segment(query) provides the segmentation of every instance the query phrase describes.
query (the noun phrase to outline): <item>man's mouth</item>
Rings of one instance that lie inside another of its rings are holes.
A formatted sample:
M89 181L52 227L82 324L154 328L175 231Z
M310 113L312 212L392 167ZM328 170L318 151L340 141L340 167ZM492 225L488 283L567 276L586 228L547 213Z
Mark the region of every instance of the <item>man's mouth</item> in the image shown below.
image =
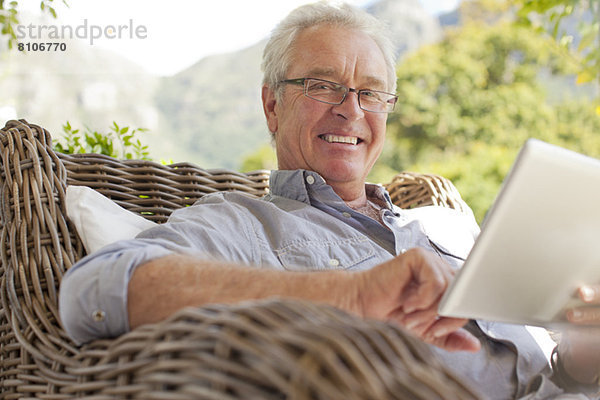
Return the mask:
M320 138L330 143L342 143L356 145L362 142L362 139L360 139L354 136L341 136L330 134L323 134L318 136L320 137Z

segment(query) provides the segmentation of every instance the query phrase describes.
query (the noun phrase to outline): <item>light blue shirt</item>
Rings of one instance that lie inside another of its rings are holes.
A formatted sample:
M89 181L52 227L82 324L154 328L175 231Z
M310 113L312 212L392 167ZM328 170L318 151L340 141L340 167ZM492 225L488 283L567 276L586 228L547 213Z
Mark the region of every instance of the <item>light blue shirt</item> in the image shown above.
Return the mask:
M458 269L469 252L479 231L472 214L441 207L424 207L405 211L393 205L387 193L381 186L366 184L368 196L377 198L383 207L381 217L383 224L351 209L316 172L302 170L273 172L270 183L270 194L260 199L234 192L222 192L204 196L192 206L176 210L166 223L142 232L136 239L112 244L82 259L69 270L62 281L59 300L61 318L66 331L77 343L121 335L129 330L127 311L127 288L130 277L137 266L154 259L176 252L279 270L310 271L337 269L351 271L371 268L413 247L424 247L436 253ZM528 399L554 398L561 391L547 378L550 371L543 353L524 327L482 322L470 324L469 329L483 339L483 350L476 354L450 353L434 348L439 356L492 398L504 399L520 397L530 392Z

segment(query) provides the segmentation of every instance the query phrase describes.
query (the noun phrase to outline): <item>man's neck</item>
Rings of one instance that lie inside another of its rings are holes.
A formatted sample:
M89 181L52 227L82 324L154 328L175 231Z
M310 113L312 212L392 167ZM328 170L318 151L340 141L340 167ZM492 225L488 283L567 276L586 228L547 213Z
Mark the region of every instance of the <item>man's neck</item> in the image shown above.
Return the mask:
M347 205L351 208L356 210L357 209L364 208L367 204L367 199L366 195L363 196L350 201L345 201Z
M327 182L333 189L335 193L339 195L350 208L355 209L367 206L367 197L364 183L360 185L356 184L338 184Z
M372 191L368 191L365 182L360 185L347 186L332 185L330 184L335 192L340 196L349 207L358 212L368 216L381 222L380 210L387 207L383 201L375 195Z

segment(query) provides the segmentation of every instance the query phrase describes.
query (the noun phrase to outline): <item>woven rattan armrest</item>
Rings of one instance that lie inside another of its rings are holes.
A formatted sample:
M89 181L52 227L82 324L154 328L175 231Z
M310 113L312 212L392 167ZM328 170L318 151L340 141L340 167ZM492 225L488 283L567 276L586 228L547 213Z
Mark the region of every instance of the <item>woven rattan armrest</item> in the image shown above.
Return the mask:
M194 202L196 198L216 190L242 190L257 196L266 193L269 174L264 171L248 174L219 170L207 171L189 164L166 167L155 163L136 161L125 162L98 155L58 155L53 151L50 134L39 126L11 120L0 132L1 243L0 296L0 399L44 398L49 399L91 398L188 399L469 399L478 397L444 366L439 364L427 347L392 324L360 319L328 306L288 300L255 301L233 306L213 306L185 309L163 323L144 326L113 340L98 340L82 346L75 345L62 329L57 310L57 289L65 271L84 255L82 243L65 215L65 190L67 184L88 185L110 197L120 204L158 222L164 221L172 210Z

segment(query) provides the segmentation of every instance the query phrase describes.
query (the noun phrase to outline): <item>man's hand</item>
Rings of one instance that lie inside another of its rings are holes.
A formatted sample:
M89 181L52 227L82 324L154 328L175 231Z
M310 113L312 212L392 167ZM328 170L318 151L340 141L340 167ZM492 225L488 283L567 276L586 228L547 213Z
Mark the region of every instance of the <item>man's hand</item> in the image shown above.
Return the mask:
M426 342L435 345L448 351L477 351L481 348L479 341L462 327L469 321L463 319L440 317L437 312L440 299L454 276L452 268L435 254L422 249L414 248L404 254L363 273L359 297L361 313L366 317L395 321Z
M573 378L582 383L597 383L600 376L600 285L587 285L579 288L578 295L587 305L583 307L572 309L567 312L567 319L573 324L572 328L564 332L559 346L558 353L566 372Z

